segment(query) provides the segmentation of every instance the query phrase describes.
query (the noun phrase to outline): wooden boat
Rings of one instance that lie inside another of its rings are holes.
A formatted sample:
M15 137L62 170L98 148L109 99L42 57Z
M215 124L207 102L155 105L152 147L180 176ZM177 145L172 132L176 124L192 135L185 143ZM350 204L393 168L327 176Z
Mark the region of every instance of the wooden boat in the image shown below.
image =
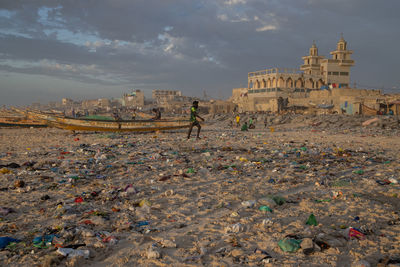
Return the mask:
M15 112L14 110L1 110L0 113L0 127L28 127L26 128L35 127L47 127L46 123L42 121L28 118L26 115L19 112Z
M30 127L38 128L42 128L47 127L47 124L43 124L39 122L28 120L12 121L0 119L0 127L17 127L32 128Z
M189 127L190 123L189 120L125 120L115 121L103 120L85 119L61 117L47 117L47 123L49 126L67 130L80 131L107 131L111 132L148 131L158 131L185 128Z
M164 120L151 120L147 119L143 120L114 120L90 119L66 117L55 114L46 113L38 111L26 111L26 112L30 118L35 118L38 120L46 121L47 126L68 130L77 131L97 131L120 132L137 132L171 130L183 128L187 128L191 125L189 120L166 119Z

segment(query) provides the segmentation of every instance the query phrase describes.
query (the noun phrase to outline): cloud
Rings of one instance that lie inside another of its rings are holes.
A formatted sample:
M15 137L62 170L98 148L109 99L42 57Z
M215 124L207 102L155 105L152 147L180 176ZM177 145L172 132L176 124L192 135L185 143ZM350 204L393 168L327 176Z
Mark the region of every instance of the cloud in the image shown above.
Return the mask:
M275 30L278 28L274 25L265 25L256 29L257 32L261 32L273 30Z
M224 2L226 5L235 5L242 4L246 4L247 1L245 0L228 0Z
M396 11L400 8L400 1L388 0L383 3L372 0L322 0L318 1L306 0L293 1L289 0L219 0L215 1L159 0L138 1L124 0L96 0L95 6L89 1L72 1L50 0L37 1L23 0L3 0L0 7L0 103L18 102L18 93L23 86L25 94L31 86L28 81L35 78L42 83L64 84L66 88L74 88L76 81L86 95L97 94L93 88L119 88L133 87L145 90L171 88L182 90L185 94L194 95L207 89L216 96L229 97L232 88L247 84L247 72L272 67L298 67L312 42L316 39L320 54L328 56L343 32L350 49L354 50L356 65L352 71L351 79L361 84L378 84L391 88L399 85L397 64L400 60L396 45L400 40L400 19ZM54 88L43 84L30 92L37 95L37 88ZM120 91L116 90L114 96L118 98ZM56 78L66 83L54 82ZM65 90L60 90L60 99Z

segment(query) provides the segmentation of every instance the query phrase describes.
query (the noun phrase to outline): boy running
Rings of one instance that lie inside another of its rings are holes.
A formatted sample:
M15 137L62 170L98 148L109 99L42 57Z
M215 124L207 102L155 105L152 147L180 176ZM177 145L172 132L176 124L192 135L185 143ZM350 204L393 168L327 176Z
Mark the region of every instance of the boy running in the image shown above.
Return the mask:
M200 139L199 134L200 134L201 126L198 120L196 119L198 118L202 121L204 121L204 119L198 115L197 108L198 110L198 101L194 101L192 106L190 110L191 111L190 118L191 123L189 129L187 138L190 139L190 136L193 128L195 125L198 129L197 134L197 139Z

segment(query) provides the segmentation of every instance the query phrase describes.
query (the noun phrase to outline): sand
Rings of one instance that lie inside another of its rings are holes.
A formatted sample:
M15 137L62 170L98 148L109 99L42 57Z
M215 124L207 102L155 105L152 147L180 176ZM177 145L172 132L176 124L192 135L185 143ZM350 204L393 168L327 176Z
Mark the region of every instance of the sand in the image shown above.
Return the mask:
M228 116L216 116L204 125L200 140L186 140L186 131L136 134L82 133L74 135L67 131L55 129L0 129L0 165L18 163L20 168L5 167L0 175L0 207L13 209L11 213L0 213L0 236L7 236L23 240L0 251L0 266L167 266L361 266L362 260L375 267L379 262L393 262L400 257L400 176L400 141L398 127L378 124L362 127L362 122L372 118L332 116L278 118L271 119L266 128L260 118L256 129L245 132L230 128ZM286 237L301 241L301 248L294 252L284 252L277 243ZM52 233L58 236L40 248L33 246L33 238ZM70 247L75 244L84 256L62 256L60 247ZM313 213L318 225L307 225L306 221ZM358 229L361 235L355 237L348 234L350 227Z

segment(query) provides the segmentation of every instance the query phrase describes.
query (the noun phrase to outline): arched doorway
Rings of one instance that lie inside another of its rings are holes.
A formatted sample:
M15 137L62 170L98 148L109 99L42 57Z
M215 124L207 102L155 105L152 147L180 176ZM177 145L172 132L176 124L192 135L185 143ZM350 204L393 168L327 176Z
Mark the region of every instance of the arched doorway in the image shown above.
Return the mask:
M299 80L296 80L295 87L298 88L302 88L303 86L303 82L301 78L297 79Z
M277 87L276 79L274 77L272 80L272 86L273 88Z
M268 78L267 83L267 88L271 88L271 80L272 79Z
M265 79L263 79L262 82L262 88L266 88L267 85Z
M255 85L255 89L259 89L260 87L260 83L257 79Z
M289 88L293 88L293 80L289 77L286 82L286 87Z
M305 83L305 87L308 88L313 89L314 87L314 83L312 79L312 78L308 79L307 79Z
M284 80L281 76L278 80L277 88L278 87L280 88L285 87Z

